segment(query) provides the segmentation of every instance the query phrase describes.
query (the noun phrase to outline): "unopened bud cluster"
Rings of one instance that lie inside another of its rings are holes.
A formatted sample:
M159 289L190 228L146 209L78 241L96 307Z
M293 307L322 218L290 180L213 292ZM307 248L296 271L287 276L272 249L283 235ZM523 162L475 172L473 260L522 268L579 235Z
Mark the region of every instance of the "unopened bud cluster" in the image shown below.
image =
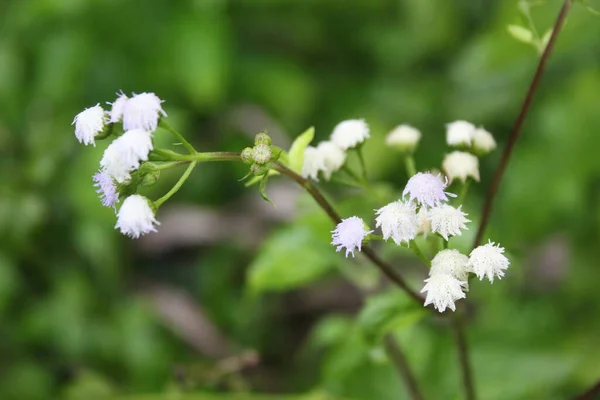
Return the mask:
M265 133L259 133L255 135L254 147L247 147L242 150L241 155L241 160L245 163L251 165L251 171L254 176L264 176L269 170L268 164L276 158L271 146L271 138Z

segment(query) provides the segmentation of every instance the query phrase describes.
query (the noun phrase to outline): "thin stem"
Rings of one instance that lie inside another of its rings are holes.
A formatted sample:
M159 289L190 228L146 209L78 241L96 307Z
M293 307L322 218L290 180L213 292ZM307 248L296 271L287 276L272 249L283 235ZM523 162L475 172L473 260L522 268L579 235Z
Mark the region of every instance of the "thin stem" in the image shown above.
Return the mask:
M189 164L189 161L173 161L169 162L165 162L160 164L154 164L152 169L155 170L164 170L172 168L178 166L182 165Z
M599 381L595 383L592 387L587 390L582 394L574 398L574 400L591 400L598 399L600 395L600 379Z
M411 399L414 400L424 400L419 388L417 381L399 344L392 334L387 334L384 338L384 345L389 357L396 367L396 368L405 382Z
M429 267L431 266L431 262L430 261L424 254L421 250L419 246L417 245L415 240L411 240L409 246L422 261L423 261L425 265Z
M165 119L161 119L159 123L159 125L168 131L172 134L186 147L190 154L196 154L197 152L193 146L184 138L184 136L171 126Z
M463 204L469 189L471 179L468 178L462 183L461 188L459 194L455 201L457 205L459 205Z
M515 145L521 133L523 124L530 108L535 93L538 87L546 65L565 20L569 10L572 5L572 0L565 0L554 25L550 39L540 58L537 68L519 112L507 144L502 155L500 163L495 173L483 207L482 215L474 243L473 248L477 247L480 243L490 218L491 213L494 200L507 165Z
M337 212L316 187L308 180L276 161L272 166L277 171L293 180L305 189L321 207L335 224L341 223L341 217ZM362 249L361 253L380 269L388 278L405 291L412 298L419 303L423 304L424 300L420 295L410 288L401 275L390 265L378 257L378 255L366 244Z
M417 173L414 158L412 154L408 154L410 155L406 155L404 159L406 171L409 178L416 174Z
M188 167L184 173L177 182L171 189L171 190L162 197L154 202L157 208L161 206L161 205L178 191L189 177L192 171L197 164L197 162L192 162Z
M440 237L442 240L442 249L444 250L448 249L448 240L447 240L440 236Z
M362 149L362 145L360 145L356 150L357 152L361 168L362 175L362 179L366 184L367 180L367 174L366 165L363 154Z
M151 154L155 155L166 161L176 161L199 162L224 161L233 161L240 160L241 153L237 152L206 152L191 154L181 154L167 149L155 148Z
M464 322L462 316L462 312L459 308L452 317L452 324L455 334L457 343L459 360L466 400L475 400L476 398L473 380L473 375L468 354L468 348L464 328Z

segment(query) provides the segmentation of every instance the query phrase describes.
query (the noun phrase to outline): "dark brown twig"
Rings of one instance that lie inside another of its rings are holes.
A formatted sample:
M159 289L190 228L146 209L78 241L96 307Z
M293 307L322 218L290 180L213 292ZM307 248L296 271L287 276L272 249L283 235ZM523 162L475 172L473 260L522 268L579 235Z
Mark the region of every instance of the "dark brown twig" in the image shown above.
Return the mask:
M405 381L411 399L416 400L425 400L419 389L416 379L409 366L407 360L398 343L392 334L387 334L384 338L384 345L388 354L388 355Z
M292 179L305 189L321 207L335 224L341 223L341 217L333 208L320 192L311 182L285 166L279 163L274 163L274 169ZM423 305L424 300L420 295L410 288L401 275L399 275L393 267L378 257L376 253L368 246L363 246L362 253L375 265L392 281L406 292L411 298Z
M538 87L546 65L550 55L553 49L558 35L564 23L569 10L572 5L572 0L566 0L562 7L554 25L550 39L540 58L538 65L512 130L507 144L501 157L500 164L496 170L483 207L482 215L473 247L474 248L480 244L490 217L494 200L507 165L515 145L522 131L522 127L531 105L535 93Z
M464 329L464 325L462 316L462 312L460 309L451 317L452 321L452 326L455 333L458 351L459 360L462 374L465 397L468 400L476 400L472 371L469 358L466 338Z
M600 398L600 380L593 385L595 386L593 386L584 393L574 398L576 399L573 400L596 400Z

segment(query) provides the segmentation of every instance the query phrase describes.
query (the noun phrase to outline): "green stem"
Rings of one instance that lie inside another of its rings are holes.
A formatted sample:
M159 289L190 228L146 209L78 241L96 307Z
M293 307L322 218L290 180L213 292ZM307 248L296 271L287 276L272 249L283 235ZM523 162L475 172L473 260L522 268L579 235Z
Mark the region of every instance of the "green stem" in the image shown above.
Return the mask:
M470 186L470 179L466 178L465 182L462 183L459 195L458 196L455 201L456 204L459 205L463 204Z
M430 267L431 265L430 260L426 257L417 244L415 240L411 240L409 246L420 259L424 262L426 266Z
M408 155L404 158L406 170L407 174L409 178L416 174L417 173L414 158L412 154Z
M448 240L447 240L440 236L440 237L442 241L442 249L446 250L447 248L448 250Z
M167 122L163 119L161 119L159 123L159 127L160 126L168 131L176 137L188 150L190 154L196 154L197 152L193 146L175 129Z
M168 193L154 202L155 206L158 208L167 200L172 196L182 187L185 182L189 177L192 171L197 164L197 162L192 162L188 167L184 173L177 182L171 189Z
M166 161L176 161L199 162L222 161L233 161L240 160L241 153L235 152L209 152L190 154L182 154L166 149L160 148L156 148L150 153L158 156Z
M376 193L374 189L371 186L368 181L361 177L354 171L345 164L341 169L357 182L357 186L361 188L378 201L378 202L383 203L384 199Z
M187 161L169 161L171 162L166 162L159 164L152 163L152 169L155 170L164 170L168 169L182 165L184 165L190 163Z
M366 163L365 162L362 150L362 145L361 145L356 149L360 164L361 168L362 175L362 179L365 183L368 182L367 177Z

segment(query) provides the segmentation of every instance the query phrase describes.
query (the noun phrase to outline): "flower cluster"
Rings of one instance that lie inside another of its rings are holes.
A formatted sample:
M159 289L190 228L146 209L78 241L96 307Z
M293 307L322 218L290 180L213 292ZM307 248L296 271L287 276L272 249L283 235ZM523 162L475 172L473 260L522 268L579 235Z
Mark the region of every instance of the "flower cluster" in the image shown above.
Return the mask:
M98 104L81 112L74 118L75 134L78 141L85 145L95 145L95 140L112 135L116 137L106 149L100 162L100 170L92 177L103 205L116 209L120 192L132 182L132 173L138 170L143 162L147 161L153 148L153 135L158 126L159 119L167 115L162 108L162 101L153 93L133 94L131 98L121 92L111 106L110 110L106 111ZM148 199L139 195L129 195L124 201L117 213L118 219L116 226L122 233L135 238L147 233L155 231L155 227L158 223L155 218L154 204Z
M503 255L504 249L490 242L473 250L469 257L454 249L447 249L447 243L452 236L461 236L470 221L460 204L454 205L448 204L456 195L446 189L455 179L461 182L464 190L467 179L479 180L479 168L478 157L470 152L481 155L490 151L496 146L493 136L482 128L477 128L467 121L457 121L447 125L446 139L448 144L468 151L454 151L446 155L442 163L445 174L428 172L417 172L409 178L402 192L401 198L375 210L375 227L380 228L383 241L392 240L397 246L406 245L423 257L414 239L419 235L438 234L446 243L445 250L438 252L431 261L431 268L422 291L426 293L425 305L431 304L442 313L447 308L455 311L455 301L465 297L468 290L468 277L471 272L481 279L487 277L492 283L495 277L501 278L509 264L508 259ZM345 248L347 256L361 250L361 245L370 232L361 218L355 216L340 222L333 232L333 243L338 251ZM386 141L387 145L400 149L406 157L410 157L421 137L421 132L408 125L400 125L387 135ZM318 156L318 150L310 147L305 154L306 159L315 164L323 161ZM349 138L347 144L355 143ZM316 173L307 175L316 178Z
M320 142L316 147L312 146L308 146L304 153L304 161L301 173L303 177L312 179L318 182L318 176L321 172L326 180L330 180L333 173L337 172L345 163L347 158L346 151L359 146L370 136L370 128L364 120L346 120L338 124L334 129L329 140Z

